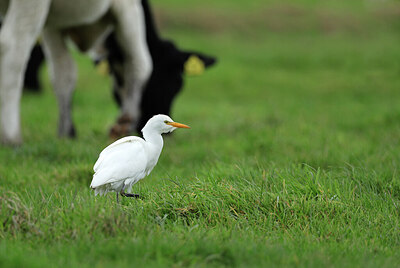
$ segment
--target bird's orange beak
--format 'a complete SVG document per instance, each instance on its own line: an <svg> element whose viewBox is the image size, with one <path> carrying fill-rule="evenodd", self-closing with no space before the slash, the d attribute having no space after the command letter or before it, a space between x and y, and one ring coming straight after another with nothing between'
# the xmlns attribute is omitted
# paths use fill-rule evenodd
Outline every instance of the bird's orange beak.
<svg viewBox="0 0 400 268"><path fill-rule="evenodd" d="M187 128L189 129L190 127L184 124L179 123L175 122L171 122L167 123L167 124L177 128Z"/></svg>

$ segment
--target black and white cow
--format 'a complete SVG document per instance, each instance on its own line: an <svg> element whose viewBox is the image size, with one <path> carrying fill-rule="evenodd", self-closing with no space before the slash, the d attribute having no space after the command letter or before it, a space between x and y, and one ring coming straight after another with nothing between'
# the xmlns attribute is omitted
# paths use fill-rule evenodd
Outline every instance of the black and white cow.
<svg viewBox="0 0 400 268"><path fill-rule="evenodd" d="M147 0L142 0L145 22L147 43L153 63L153 70L148 82L144 89L140 107L140 118L136 126L136 131L139 132L150 118L156 114L170 114L173 101L175 97L183 87L183 82L184 75L193 73L189 65L198 64L200 69L211 66L217 61L214 57L204 55L197 52L185 51L181 51L175 46L173 42L161 39L156 27L154 18L151 9ZM102 60L101 57L105 57L110 67L110 71L114 81L114 97L120 107L122 103L121 95L118 89L123 88L124 81L122 72L125 59L124 51L119 44L115 33L111 32L102 45L101 43L101 51L106 54L94 60L98 63ZM40 87L37 73L43 58L40 46L36 45L33 50L28 66L25 77L25 87L36 92ZM126 135L131 128L129 118L121 117L116 125L111 129L110 134L113 138L120 137ZM81 47L82 50L87 50L88 48Z"/></svg>
<svg viewBox="0 0 400 268"><path fill-rule="evenodd" d="M129 117L132 121L131 126L135 126L139 120L141 98L145 86L152 72L152 61L146 41L145 27L143 9L140 0L31 0L27 1L15 0L0 0L0 16L4 20L0 31L0 132L2 142L6 144L18 144L22 142L20 123L20 100L22 92L23 78L30 53L39 35L41 34L45 50L46 57L49 62L53 85L57 96L60 114L58 131L60 136L74 136L75 130L71 116L72 94L74 90L76 81L76 68L67 46L65 38L70 28L85 27L91 30L89 35L84 36L86 42L92 42L92 46L104 40L104 37L113 30L125 55L123 76L124 80L123 88L119 90L123 96L121 110L121 117Z"/></svg>
<svg viewBox="0 0 400 268"><path fill-rule="evenodd" d="M139 120L134 126L132 120L127 114L120 117L117 122L111 130L110 135L115 138L128 134L135 127L138 133L150 117L157 113L170 114L172 104L175 96L181 89L183 85L183 75L194 71L190 69L197 64L200 71L205 67L209 67L215 63L216 59L196 52L182 51L178 50L172 42L164 40L160 38L154 23L154 19L149 5L147 0L142 0L142 4L144 13L147 43L153 64L153 70L147 84L145 85L141 99ZM118 40L115 32L111 32L104 42L100 45L106 53L106 57L110 66L110 71L114 79L114 95L120 107L122 106L121 88L124 88L124 76L123 74L126 57L125 53ZM38 70L44 58L40 45L35 45L32 51L30 59L27 66L24 83L25 88L35 91L40 91L40 84L38 76ZM88 29L84 30L73 28L67 31L84 51L90 48L86 45L91 43L84 40L80 40L82 35L93 29L89 25Z"/></svg>

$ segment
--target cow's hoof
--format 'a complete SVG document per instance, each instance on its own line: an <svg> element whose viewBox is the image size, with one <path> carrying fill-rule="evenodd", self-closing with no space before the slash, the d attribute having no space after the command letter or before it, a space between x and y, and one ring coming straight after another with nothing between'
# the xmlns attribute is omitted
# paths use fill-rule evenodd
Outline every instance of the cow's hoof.
<svg viewBox="0 0 400 268"><path fill-rule="evenodd" d="M7 138L3 136L2 138L1 136L0 142L3 146L16 147L22 145L22 138L20 137L11 138Z"/></svg>
<svg viewBox="0 0 400 268"><path fill-rule="evenodd" d="M58 136L61 138L72 138L70 139L76 138L77 134L74 126L72 124L72 126L64 128L59 128L58 132Z"/></svg>
<svg viewBox="0 0 400 268"><path fill-rule="evenodd" d="M73 126L69 129L68 136L70 138L76 138L77 136L77 134L74 126Z"/></svg>
<svg viewBox="0 0 400 268"><path fill-rule="evenodd" d="M115 140L128 135L129 133L130 135L130 129L131 129L130 125L126 124L115 124L110 130L110 131L109 135L111 139Z"/></svg>
<svg viewBox="0 0 400 268"><path fill-rule="evenodd" d="M128 135L131 133L132 129L132 123L133 121L131 117L127 115L123 115L121 116L120 116L115 125L110 129L110 133L109 134L110 138L115 140Z"/></svg>

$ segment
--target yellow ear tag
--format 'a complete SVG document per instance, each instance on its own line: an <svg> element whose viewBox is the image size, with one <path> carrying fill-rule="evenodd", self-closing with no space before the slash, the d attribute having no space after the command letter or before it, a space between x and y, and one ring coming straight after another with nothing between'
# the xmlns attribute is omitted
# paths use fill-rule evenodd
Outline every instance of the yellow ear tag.
<svg viewBox="0 0 400 268"><path fill-rule="evenodd" d="M97 71L100 75L107 76L109 73L109 68L108 61L106 60L101 60L99 64L97 66Z"/></svg>
<svg viewBox="0 0 400 268"><path fill-rule="evenodd" d="M205 67L204 63L200 58L195 55L191 55L188 59L184 64L184 70L187 75L201 75L204 71Z"/></svg>

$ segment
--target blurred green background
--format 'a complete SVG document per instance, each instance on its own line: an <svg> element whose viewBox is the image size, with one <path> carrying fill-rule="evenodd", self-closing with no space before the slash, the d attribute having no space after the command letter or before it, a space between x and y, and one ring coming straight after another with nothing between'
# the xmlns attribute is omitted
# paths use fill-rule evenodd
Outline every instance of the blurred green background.
<svg viewBox="0 0 400 268"><path fill-rule="evenodd" d="M199 77L187 77L184 89L176 100L172 115L176 121L189 124L193 129L178 131L166 138L164 150L154 171L133 189L144 197L138 200L125 200L117 206L114 194L95 198L89 188L93 165L100 151L110 143L107 134L119 111L111 98L111 79L99 75L88 58L75 53L79 66L79 80L74 99L74 117L78 133L78 140L61 140L56 137L57 105L44 68L42 73L45 90L41 95L25 94L22 101L22 113L24 145L18 148L0 148L0 267L41 266L175 266L289 266L312 267L395 267L400 265L400 180L398 172L400 157L400 2L391 0L281 1L254 0L250 1L228 0L210 1L152 0L162 37L174 40L181 49L197 50L218 57L218 64Z"/></svg>

